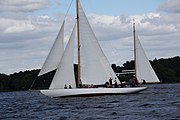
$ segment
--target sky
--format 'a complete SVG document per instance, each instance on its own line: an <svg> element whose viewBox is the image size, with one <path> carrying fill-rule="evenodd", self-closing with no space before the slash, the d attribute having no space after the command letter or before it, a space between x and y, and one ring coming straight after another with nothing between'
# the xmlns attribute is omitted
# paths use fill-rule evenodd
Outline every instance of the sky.
<svg viewBox="0 0 180 120"><path fill-rule="evenodd" d="M91 25L106 56L111 64L116 64L122 66L127 61L133 60L133 41L132 22L134 18L135 20L137 33L146 53L147 57L151 60L155 59L166 58L177 56L180 56L180 1L178 0L127 0L81 0L81 3ZM67 42L74 23L75 17L75 0L73 1L66 18L65 16L72 0L0 0L0 73L11 74L16 72L41 68L57 35L63 20L66 19L65 27L65 45Z"/></svg>

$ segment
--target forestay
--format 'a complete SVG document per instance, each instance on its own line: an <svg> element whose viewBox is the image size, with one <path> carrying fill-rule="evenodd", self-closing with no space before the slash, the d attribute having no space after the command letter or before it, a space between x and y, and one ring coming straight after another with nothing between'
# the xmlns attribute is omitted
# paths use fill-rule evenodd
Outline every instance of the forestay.
<svg viewBox="0 0 180 120"><path fill-rule="evenodd" d="M110 77L113 78L113 83L115 79L116 78L117 83L120 83L114 72L111 67L111 66L103 52L91 27L83 10L79 2L79 13L80 31L81 49L81 79L82 83L87 84L103 84L107 81L108 81Z"/></svg>

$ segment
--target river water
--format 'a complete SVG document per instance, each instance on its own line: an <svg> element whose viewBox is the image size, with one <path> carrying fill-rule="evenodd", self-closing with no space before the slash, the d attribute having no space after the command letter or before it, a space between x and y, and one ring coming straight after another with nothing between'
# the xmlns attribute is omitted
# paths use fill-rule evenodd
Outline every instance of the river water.
<svg viewBox="0 0 180 120"><path fill-rule="evenodd" d="M0 92L0 120L40 120L38 119L47 120L97 120L95 119L102 120L180 120L180 83L177 84L160 84L148 85L149 88L147 90L137 94L123 95L100 96L96 97L85 97L63 98L55 98L57 99L47 97L38 92L31 92L27 91L19 92Z"/></svg>

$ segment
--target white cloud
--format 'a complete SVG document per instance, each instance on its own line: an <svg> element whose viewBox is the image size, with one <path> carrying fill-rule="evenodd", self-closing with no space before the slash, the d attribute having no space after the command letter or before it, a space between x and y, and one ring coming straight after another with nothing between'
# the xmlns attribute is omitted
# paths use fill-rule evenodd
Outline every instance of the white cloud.
<svg viewBox="0 0 180 120"><path fill-rule="evenodd" d="M35 26L30 23L24 23L18 24L17 22L17 24L6 29L5 32L10 33L23 32L33 30L35 29Z"/></svg>
<svg viewBox="0 0 180 120"><path fill-rule="evenodd" d="M170 57L178 55L180 55L178 51L180 50L180 39L179 41L180 35L180 21L178 21L180 17L177 13L176 16L173 14L151 13L146 14L130 16L123 17L125 16L102 16L94 15L94 19L92 16L89 16L90 20L93 19L91 22L93 27L95 30L100 41L101 40L101 44L106 47L102 49L104 49L105 53L110 61L116 63L121 64L125 62L127 60L133 59L133 51L132 53L133 48L132 19L136 17L136 25L137 33L140 37L140 39L143 43L145 49L147 53L147 56L151 59L165 57ZM115 54L117 51L119 55ZM103 44L103 40L106 40Z"/></svg>
<svg viewBox="0 0 180 120"><path fill-rule="evenodd" d="M1 0L0 3L1 4L0 11L3 12L31 12L36 10L41 9L48 7L48 1L46 0Z"/></svg>
<svg viewBox="0 0 180 120"><path fill-rule="evenodd" d="M163 3L159 6L159 10L166 12L173 13L180 13L180 1L178 0L165 0L167 1Z"/></svg>

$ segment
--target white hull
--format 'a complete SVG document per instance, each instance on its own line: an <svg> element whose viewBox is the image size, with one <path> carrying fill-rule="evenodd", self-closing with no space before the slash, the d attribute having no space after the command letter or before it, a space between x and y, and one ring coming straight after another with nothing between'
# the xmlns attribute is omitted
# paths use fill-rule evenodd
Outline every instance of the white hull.
<svg viewBox="0 0 180 120"><path fill-rule="evenodd" d="M137 93L146 89L148 88L146 87L134 87L132 88L85 88L69 89L52 89L44 90L40 90L41 93L47 96L52 97L62 97L79 96L94 96L98 95L115 94L126 94Z"/></svg>

